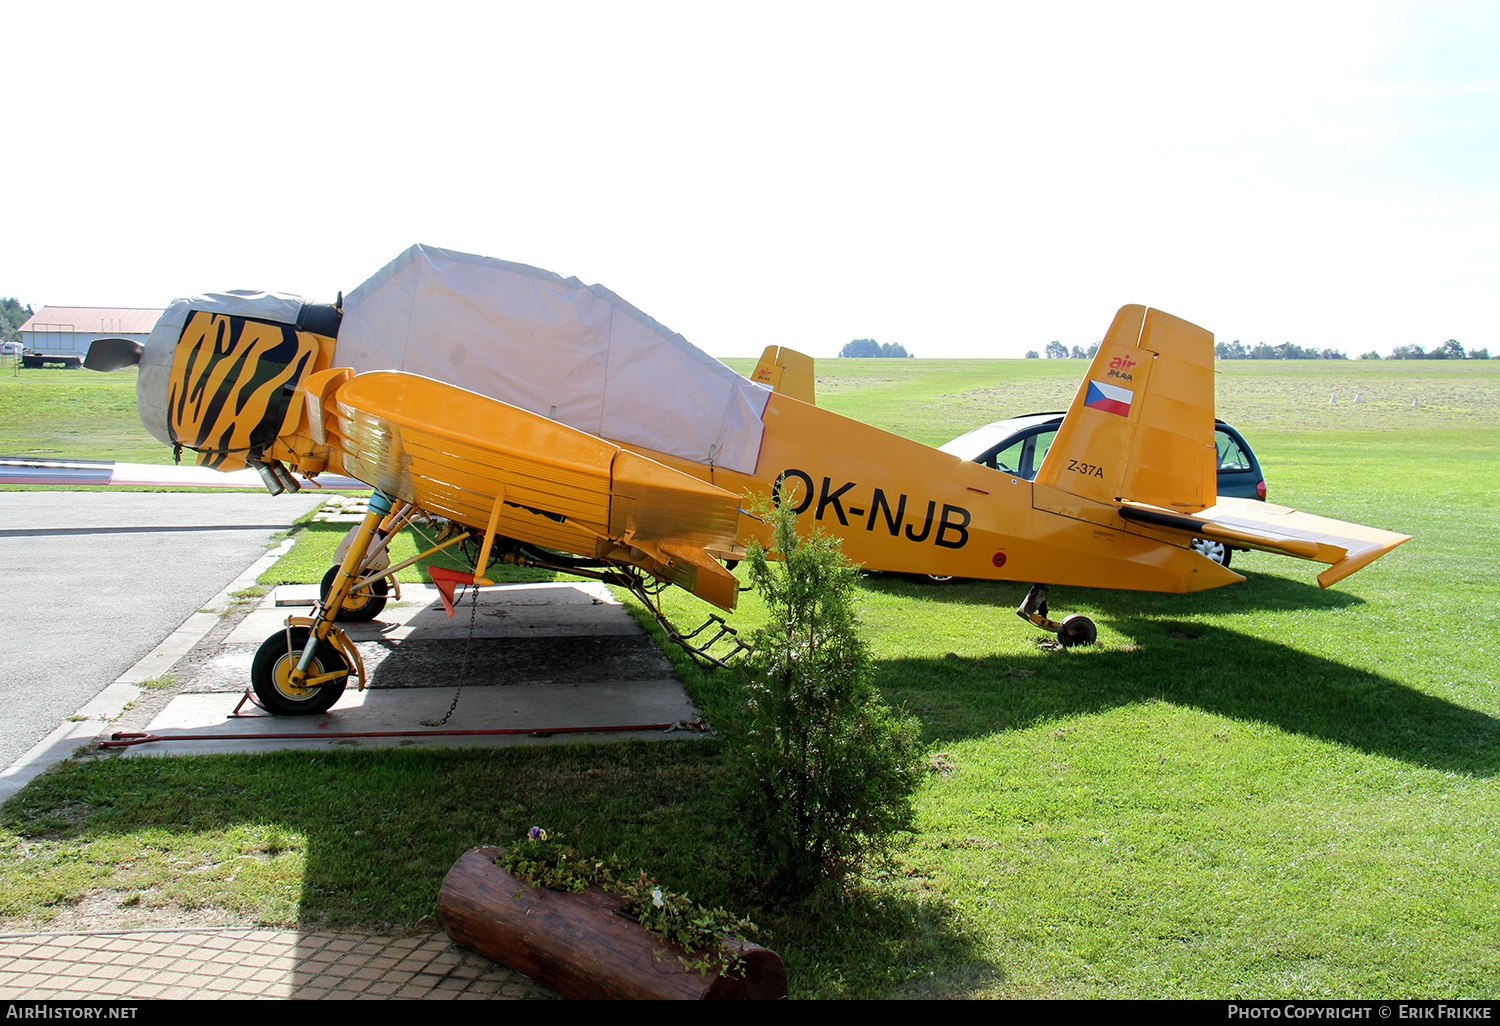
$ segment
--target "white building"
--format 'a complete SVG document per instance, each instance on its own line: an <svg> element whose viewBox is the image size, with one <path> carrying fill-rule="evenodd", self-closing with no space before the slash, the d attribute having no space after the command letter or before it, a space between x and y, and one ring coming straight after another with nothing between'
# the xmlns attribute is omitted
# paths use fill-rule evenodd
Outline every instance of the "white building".
<svg viewBox="0 0 1500 1026"><path fill-rule="evenodd" d="M26 367L39 367L49 363L73 367L80 367L92 341L102 338L124 338L144 344L164 310L148 308L62 307L46 306L38 310L19 328L23 350L22 360Z"/></svg>

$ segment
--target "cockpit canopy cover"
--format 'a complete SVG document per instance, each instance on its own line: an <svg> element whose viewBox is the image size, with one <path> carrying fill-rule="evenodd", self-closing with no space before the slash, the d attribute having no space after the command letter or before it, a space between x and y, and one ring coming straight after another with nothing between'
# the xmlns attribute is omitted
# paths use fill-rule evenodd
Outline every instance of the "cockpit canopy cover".
<svg viewBox="0 0 1500 1026"><path fill-rule="evenodd" d="M729 369L607 289L521 264L417 245L407 250L347 296L333 364L356 371L400 370L443 381L611 440L749 474L755 471L769 390Z"/></svg>

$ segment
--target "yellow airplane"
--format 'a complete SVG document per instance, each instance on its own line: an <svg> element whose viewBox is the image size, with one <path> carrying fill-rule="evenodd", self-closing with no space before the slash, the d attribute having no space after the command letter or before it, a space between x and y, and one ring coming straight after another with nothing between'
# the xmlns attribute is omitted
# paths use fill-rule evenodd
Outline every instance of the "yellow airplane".
<svg viewBox="0 0 1500 1026"><path fill-rule="evenodd" d="M653 596L668 582L730 611L739 586L729 568L764 527L744 509L758 495L793 504L805 523L839 535L847 557L873 570L1034 582L1017 613L1067 645L1093 642L1096 627L1084 616L1048 619L1048 584L1186 593L1245 580L1189 547L1196 537L1328 563L1317 579L1326 588L1409 538L1260 502L1215 496L1213 345L1210 332L1158 310L1126 305L1116 315L1033 482L974 463L821 409L815 403L812 358L769 346L749 379L739 376L609 291L519 264L415 245L337 304L319 306L285 294L238 292L176 301L145 343L96 343L88 364L102 370L139 362L138 398L143 422L157 437L220 471L256 468L272 493L298 486L292 475L344 474L374 488L366 520L347 538L312 617L296 617L260 646L251 682L262 705L276 713L316 713L334 704L352 675L364 686L361 656L335 621L377 616L398 570L451 545L467 546L472 572L430 571L451 612L454 585L484 585L493 562L533 565L598 577L631 588L661 615ZM384 551L393 533L426 518L443 526L419 556L393 567ZM691 652L709 647L673 633Z"/></svg>

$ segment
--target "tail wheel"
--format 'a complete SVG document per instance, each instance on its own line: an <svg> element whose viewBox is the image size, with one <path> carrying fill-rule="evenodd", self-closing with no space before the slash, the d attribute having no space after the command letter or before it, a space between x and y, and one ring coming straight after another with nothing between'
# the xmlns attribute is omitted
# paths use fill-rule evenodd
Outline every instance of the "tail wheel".
<svg viewBox="0 0 1500 1026"><path fill-rule="evenodd" d="M1092 620L1082 615L1071 615L1064 618L1057 636L1060 643L1064 648L1080 645L1090 645L1096 642L1097 634L1097 629Z"/></svg>
<svg viewBox="0 0 1500 1026"><path fill-rule="evenodd" d="M390 587L389 578L380 578L357 592L351 591L334 617L336 622L364 622L374 619L385 607ZM340 570L340 566L332 566L326 573L320 585L320 600L325 602L332 591L334 582Z"/></svg>
<svg viewBox="0 0 1500 1026"><path fill-rule="evenodd" d="M259 648L252 663L251 672L252 686L261 705L272 713L280 715L312 715L327 711L343 693L348 679L349 664L330 642L321 642L308 669L309 677L342 670L346 675L312 688L299 687L291 683L290 678L311 635L308 627L294 627L271 635Z"/></svg>

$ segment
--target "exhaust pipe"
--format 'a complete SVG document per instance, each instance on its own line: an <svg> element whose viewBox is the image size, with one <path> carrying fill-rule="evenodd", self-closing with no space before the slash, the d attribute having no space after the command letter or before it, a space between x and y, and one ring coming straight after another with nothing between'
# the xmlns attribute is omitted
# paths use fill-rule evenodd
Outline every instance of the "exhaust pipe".
<svg viewBox="0 0 1500 1026"><path fill-rule="evenodd" d="M269 494L275 496L287 491L294 494L302 488L285 466L276 460L264 461L253 459L247 461L259 474Z"/></svg>

